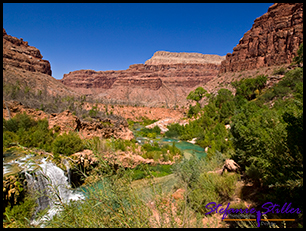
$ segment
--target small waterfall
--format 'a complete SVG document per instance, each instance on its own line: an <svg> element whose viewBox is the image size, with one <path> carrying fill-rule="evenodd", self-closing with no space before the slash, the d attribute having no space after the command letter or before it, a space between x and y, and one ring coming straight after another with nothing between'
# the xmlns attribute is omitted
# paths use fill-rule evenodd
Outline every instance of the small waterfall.
<svg viewBox="0 0 306 231"><path fill-rule="evenodd" d="M51 162L47 162L44 158L41 164L39 164L40 168L39 170L32 174L25 172L26 177L28 182L28 187L30 191L39 193L39 196L37 200L38 206L36 213L50 206L47 217L47 219L53 216L58 210L58 205L69 202L71 200L77 200L85 198L82 194L73 192L70 185L67 180L69 179L65 175L64 171ZM68 164L68 170L70 170ZM34 220L34 224L36 223ZM69 171L68 174L69 177Z"/></svg>

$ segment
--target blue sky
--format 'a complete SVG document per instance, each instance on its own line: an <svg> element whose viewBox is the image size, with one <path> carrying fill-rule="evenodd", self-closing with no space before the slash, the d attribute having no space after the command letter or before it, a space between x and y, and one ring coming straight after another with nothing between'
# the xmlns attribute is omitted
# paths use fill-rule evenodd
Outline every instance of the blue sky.
<svg viewBox="0 0 306 231"><path fill-rule="evenodd" d="M3 26L8 34L27 41L30 45L38 48L45 59L51 62L52 76L58 79L62 78L63 74L82 69L90 69L98 71L127 69L132 64L143 63L157 51L161 50L175 52L195 52L207 54L225 55L232 52L234 47L238 44L239 40L252 26L255 19L264 14L273 3L171 3L167 4L163 3L96 3L69 3L65 4L61 3L3 3Z"/></svg>

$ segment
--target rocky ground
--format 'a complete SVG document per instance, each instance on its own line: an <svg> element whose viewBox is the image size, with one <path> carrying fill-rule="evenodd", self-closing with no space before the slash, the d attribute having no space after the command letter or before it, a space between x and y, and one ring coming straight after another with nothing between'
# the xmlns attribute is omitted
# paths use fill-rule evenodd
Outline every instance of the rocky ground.
<svg viewBox="0 0 306 231"><path fill-rule="evenodd" d="M106 112L110 114L111 113L118 115L126 119L129 119L135 121L141 121L143 116L151 120L159 120L168 118L172 118L179 119L184 117L185 115L186 109L176 109L152 107L140 106L119 105L121 104L115 105L98 103L97 106L98 110L99 110L106 113ZM93 103L85 102L83 106L83 109L88 110L92 109L96 104L97 103Z"/></svg>
<svg viewBox="0 0 306 231"><path fill-rule="evenodd" d="M25 113L29 115L35 119L42 119L47 118L49 123L49 129L56 128L60 134L64 133L68 133L70 131L78 131L78 133L82 139L87 138L91 138L95 136L106 138L112 137L130 140L134 138L133 132L128 129L128 123L124 120L113 120L106 118L102 118L94 119L90 121L85 121L72 114L69 110L59 113L54 113L48 114L43 111L30 108L26 107L19 102L15 101L3 101L3 118L7 119L12 118L19 113Z"/></svg>

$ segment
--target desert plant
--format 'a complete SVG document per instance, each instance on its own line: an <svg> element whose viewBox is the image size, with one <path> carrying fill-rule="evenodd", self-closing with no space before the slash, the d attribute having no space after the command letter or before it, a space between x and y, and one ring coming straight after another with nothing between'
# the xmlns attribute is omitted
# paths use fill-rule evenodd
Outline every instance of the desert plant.
<svg viewBox="0 0 306 231"><path fill-rule="evenodd" d="M70 155L77 152L81 151L84 149L84 145L81 139L77 133L73 132L69 132L68 134L65 133L56 137L52 143L52 151L55 156L58 156L59 154Z"/></svg>

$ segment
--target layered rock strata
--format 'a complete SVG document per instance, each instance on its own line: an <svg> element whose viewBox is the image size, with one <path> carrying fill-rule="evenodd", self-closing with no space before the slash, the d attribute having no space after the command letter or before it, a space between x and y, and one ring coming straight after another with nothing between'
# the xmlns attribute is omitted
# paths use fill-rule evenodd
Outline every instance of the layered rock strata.
<svg viewBox="0 0 306 231"><path fill-rule="evenodd" d="M147 88L148 89L157 90L162 87L162 84L172 84L176 86L180 86L193 87L201 83L204 84L217 74L219 69L219 65L213 64L165 64L153 65L135 64L130 66L128 70L112 71L104 71L82 70L74 71L64 75L63 79L61 81L67 86L75 88L94 88L109 89L116 86L135 87Z"/></svg>
<svg viewBox="0 0 306 231"><path fill-rule="evenodd" d="M150 65L169 64L182 64L191 63L196 64L194 63L201 64L210 63L219 65L225 58L225 56L214 55L197 53L177 52L158 51L154 53L154 55L150 59L145 62L146 65Z"/></svg>
<svg viewBox="0 0 306 231"><path fill-rule="evenodd" d="M257 68L284 64L292 62L292 58L296 56L299 46L303 41L303 3L275 3L269 8L267 13L256 19L251 29L247 32L244 35L240 40L238 45L233 49L233 53L226 54L226 60L222 61L220 71L220 73L229 72L235 72L245 70L249 70Z"/></svg>
<svg viewBox="0 0 306 231"><path fill-rule="evenodd" d="M42 59L43 57L38 49L32 46L29 46L27 42L7 34L4 28L3 29L3 98L7 100L13 99L8 95L6 94L6 90L15 88L29 91L35 94L40 91L49 95L79 95L75 92L69 89L50 75L52 74L50 62ZM23 104L27 102L26 98L19 97L19 100L23 100Z"/></svg>
<svg viewBox="0 0 306 231"><path fill-rule="evenodd" d="M179 64L160 64L156 65L138 64L131 65L127 70L111 71L103 71L81 70L72 72L65 74L61 82L68 87L83 94L91 95L99 98L110 99L119 102L138 104L143 104L149 106L158 106L181 105L187 102L186 97L190 91L199 86L203 86L217 75L220 65L211 63L181 63Z"/></svg>
<svg viewBox="0 0 306 231"><path fill-rule="evenodd" d="M11 36L7 34L3 27L3 66L7 65L23 69L29 71L34 72L38 72L52 76L50 75L52 74L50 62L42 59L43 57L38 49L32 46L29 46L28 43L21 38L19 39L15 37Z"/></svg>

